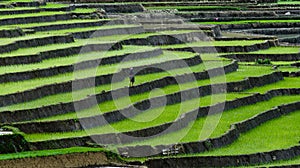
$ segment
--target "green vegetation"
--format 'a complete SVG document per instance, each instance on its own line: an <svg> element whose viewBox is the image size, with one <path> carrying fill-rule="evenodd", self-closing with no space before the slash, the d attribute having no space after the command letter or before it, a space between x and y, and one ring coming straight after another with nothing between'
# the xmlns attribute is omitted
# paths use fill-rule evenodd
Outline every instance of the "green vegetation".
<svg viewBox="0 0 300 168"><path fill-rule="evenodd" d="M199 155L211 156L214 155L230 155L247 154L251 153L269 151L281 149L285 149L293 146L298 145L299 139L299 134L300 128L298 123L300 118L300 111L296 111L288 115L280 117L280 118L272 120L246 133L241 135L241 136L237 141L230 145L226 147L209 152L204 153Z"/></svg>
<svg viewBox="0 0 300 168"><path fill-rule="evenodd" d="M82 147L81 147L74 147L70 148L59 149L49 150L41 150L37 152L36 151L32 151L16 153L4 154L0 154L0 160L14 159L32 157L50 156L57 155L59 155L75 153L94 152L104 152L105 150L101 148Z"/></svg>
<svg viewBox="0 0 300 168"><path fill-rule="evenodd" d="M86 39L78 39L74 37L74 42L44 45L39 43L35 48L24 45L13 51L0 54L0 58L14 57L12 59L25 58L39 55L40 53L76 47L82 47L88 44L94 45L121 42L130 39L146 39L151 36L168 35L183 35L189 33L205 33L210 40L181 44L157 46L146 46L122 45L123 49L106 51L94 51L76 54L58 55L54 58L46 58L40 62L27 64L7 65L0 66L0 75L12 73L35 73L39 70L73 65L86 61L95 61L103 59L162 49L163 54L146 58L142 58L110 64L101 64L96 67L90 67L72 72L64 72L62 69L60 74L44 77L38 73L31 79L14 82L3 81L0 85L0 95L3 106L0 107L0 117L2 121L6 120L7 111L29 110L45 106L56 105L85 99L92 95L128 87L129 81L126 75L123 80L86 88L46 96L30 101L5 105L6 100L1 97L10 94L28 92L33 89L47 85L52 85L95 76L114 74L126 68L145 66L191 58L198 56L202 59L203 63L188 67L175 66L165 71L140 75L135 75L135 86L167 77L202 72L215 68L219 68L231 64L233 60L221 57L226 54L269 54L273 56L280 54L300 54L300 46L282 45L274 47L266 47L261 44L268 43L257 35L237 33L226 30L221 32L224 39L211 36L212 32L217 34L217 28L206 24L232 24L231 26L242 24L264 24L267 28L275 23L284 23L279 26L288 25L298 27L299 19L282 20L283 11L291 11L291 17L298 16L293 13L299 9L299 1L280 1L276 4L258 4L249 2L245 3L201 1L185 2L143 2L154 16L160 10L180 16L199 16L198 12L213 12L217 17L220 12L241 11L274 11L279 19L267 16L265 20L258 20L197 22L199 27L206 27L203 31L192 28L183 28L172 25L177 30L166 30L154 32L148 30L161 27L155 25L124 24L104 24L100 26L95 26L96 22L110 22L117 18L118 13L110 14L111 18L105 19L79 19L84 15L94 12L96 8L77 8L71 11L64 11L70 4L50 3L36 7L20 7L13 2L32 2L32 0L2 0L0 12L41 9L40 12L6 15L0 15L1 24L8 19L9 23L0 26L1 34L7 36L2 30L22 29L25 34L17 37L5 38L0 38L0 45L7 48L12 44L19 42L23 40L32 42L36 39L46 37L63 36L90 31L104 31L114 30L113 35L108 35L103 33L104 37L97 37ZM31 134L24 132L20 132L21 128L5 123L5 128L22 135L29 143L42 142L67 138L78 138L92 135L136 131L176 121L187 113L202 107L211 106L216 104L243 98L259 93L263 94L275 89L294 88L300 89L300 77L284 77L284 80L242 91L215 94L183 100L179 103L163 105L148 108L129 118L113 123L84 130L51 132L36 132ZM104 149L97 145L87 142L88 146L75 146L71 148L40 150L8 154L0 154L0 161L10 159L51 156L74 153L98 152L113 155L106 150L121 147L140 145L157 145L178 143L195 142L223 136L229 130L232 125L249 119L281 105L300 101L300 95L279 94L269 99L249 105L241 104L240 106L220 113L199 118L179 130L145 140L139 140L128 144L108 145L109 149ZM300 61L275 61L262 57L258 57L262 59L250 62L239 62L239 67L236 71L209 78L203 78L193 81L186 79L179 84L171 84L168 80L166 85L156 88L149 86L150 90L121 96L119 98L107 101L100 101L95 105L88 108L76 111L64 111L59 115L52 114L32 120L16 122L12 124L37 123L49 123L48 127L52 127L56 121L70 120L77 121L84 117L93 117L101 114L123 109L145 100L157 97L169 96L178 92L207 85L223 83L239 82L251 77L256 77L270 74L277 71L292 72L299 72L299 68L290 65ZM264 123L244 133L232 144L210 151L202 153L179 155L170 157L238 155L284 149L294 146L299 145L300 127L298 123L300 118L300 112L298 108L296 111ZM215 46L230 47L250 46L256 44L258 51L246 52L212 53L201 54L189 52L169 51L175 49L193 47L207 47L211 48ZM275 161L271 163L264 163L255 166L278 166L292 164L300 164L300 157L285 161ZM145 33L133 34L121 34L115 33L115 29L143 28L144 25ZM15 19L25 19L32 17L40 17L33 23L16 23L10 20ZM43 17L56 15L71 15L73 19L65 20L54 17L47 21ZM144 161L149 158L129 158L130 161ZM132 18L142 13L135 13L128 16ZM46 26L48 30L34 30ZM198 38L189 36L185 38L196 40ZM23 115L34 115L25 111ZM293 37L293 35L279 36L280 37ZM233 89L239 91L239 85ZM222 25L223 30L227 25ZM277 65L277 70L272 66ZM46 112L54 110L50 108ZM119 3L110 3L115 5Z"/></svg>
<svg viewBox="0 0 300 168"><path fill-rule="evenodd" d="M244 106L232 110L226 111L219 115L219 114L203 118L197 119L194 123L183 129L179 131L173 132L169 134L164 135L148 140L131 144L129 145L151 145L170 144L174 144L183 135L185 135L184 138L180 139L180 142L191 142L196 141L203 140L207 138L213 138L218 137L225 133L229 129L232 124L246 120L254 116L270 109L274 107L282 104L281 100L286 103L294 102L300 99L300 95L296 96L281 96L270 99L272 100L257 103L253 105ZM251 135L246 138L242 139L242 141L238 140L238 144L234 143L232 146L226 147L210 152L205 153L199 155L220 155L245 154L244 151L245 149L238 148L237 146L246 146L247 142L253 137L258 137L251 141L252 143L252 150L263 151L267 151L262 146L272 146L276 147L279 144L272 144L271 141L274 138L268 138L268 142L261 145L258 145L261 141L258 141L259 137ZM204 127L206 121L210 121L212 126L216 121L217 125L214 130L205 130ZM272 129L270 130L267 129L263 130L257 131L255 135L260 133L269 131L269 135L273 133L271 132L277 129ZM290 135L291 137L298 133L298 131ZM296 137L292 140L295 144ZM269 136L263 135L264 139ZM231 151L227 150L227 148L233 150ZM284 137L283 139L280 141L284 141ZM261 148L256 148L258 146ZM204 136L208 135L209 137Z"/></svg>

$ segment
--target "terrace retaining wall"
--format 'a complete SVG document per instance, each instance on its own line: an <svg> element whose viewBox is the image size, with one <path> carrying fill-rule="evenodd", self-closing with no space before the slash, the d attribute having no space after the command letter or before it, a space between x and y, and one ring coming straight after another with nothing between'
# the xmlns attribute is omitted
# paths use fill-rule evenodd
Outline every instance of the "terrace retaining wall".
<svg viewBox="0 0 300 168"><path fill-rule="evenodd" d="M100 21L84 22L75 23L61 24L55 24L51 25L41 26L30 27L30 29L33 29L35 31L49 31L54 30L67 29L83 27L92 27L96 26L111 25L124 24L124 21L122 20L98 20Z"/></svg>
<svg viewBox="0 0 300 168"><path fill-rule="evenodd" d="M188 154L199 153L222 147L230 144L239 138L240 134L248 131L268 121L282 116L294 111L299 110L300 106L300 102L297 102L286 105L282 105L262 113L256 115L244 121L231 125L230 129L226 133L221 136L216 138L208 139L201 141L163 145L154 146L154 147L147 145L143 146L127 147L118 149L120 154L124 153L128 156L134 157L158 155L163 156L162 150L167 149L175 150L174 147L180 147L178 154ZM274 97L278 96L289 95L299 95L300 89L279 89L270 91L265 94L256 94L246 97L226 102L225 107L222 103L214 105L211 107L204 107L194 111L188 113L184 116L192 116L195 112L198 118L207 116L210 108L214 109L213 114L220 113L224 111L236 108L253 104L264 101L267 101ZM195 119L195 118L190 117L190 119L182 119L178 125L187 125ZM219 106L224 106L225 109L218 107ZM148 149L147 151L143 150L142 152L140 149ZM122 143L128 143L126 140ZM105 142L109 144L109 141ZM182 127L178 129L182 129ZM155 127L152 128L155 129Z"/></svg>
<svg viewBox="0 0 300 168"><path fill-rule="evenodd" d="M0 25L4 25L21 24L36 23L43 22L47 22L63 20L71 20L72 18L72 14L68 13L66 14L58 14L46 16L34 16L30 17L16 18L10 18L0 19Z"/></svg>
<svg viewBox="0 0 300 168"><path fill-rule="evenodd" d="M101 4L97 3L99 4L75 4L76 8L101 8L105 10L106 12L111 13L129 13L144 12L145 9L144 8L141 4ZM80 2L83 0L77 0Z"/></svg>
<svg viewBox="0 0 300 168"><path fill-rule="evenodd" d="M43 10L40 8L35 8L37 9L32 9L16 10L4 10L0 11L0 15L11 15L20 14L35 13L41 12Z"/></svg>
<svg viewBox="0 0 300 168"><path fill-rule="evenodd" d="M72 131L92 128L120 121L136 115L140 113L140 110L147 110L151 103L151 108L160 107L166 104L161 103L165 100L167 105L179 103L183 101L190 100L196 98L200 96L204 96L212 94L212 92L217 93L240 91L259 86L275 82L283 79L282 74L276 71L275 73L258 77L253 77L243 80L244 81L216 84L203 86L178 92L168 95L160 97L156 97L151 99L147 99L127 107L119 111L119 110L114 111L91 117L82 118L78 121L74 121L74 119L68 120L46 122L42 122L19 124L14 124L13 126L17 127L23 132L29 133L44 132L51 132ZM91 107L91 103L87 101L81 101L76 105L81 108L86 108ZM234 103L230 106L234 107ZM50 125L55 127L47 127ZM83 129L81 124L85 127ZM182 95L186 95L183 98ZM184 98L184 100L181 99Z"/></svg>
<svg viewBox="0 0 300 168"><path fill-rule="evenodd" d="M0 58L0 65L8 65L25 64L29 64L33 63L42 62L43 60L60 57L64 57L81 53L83 53L95 51L103 51L114 50L118 50L122 49L122 47L121 43L117 42L114 42L110 43L102 43L96 44L98 43L93 44L81 45L83 46L70 47L59 49L52 50L40 52L40 53L32 55L24 55L20 56L4 57Z"/></svg>
<svg viewBox="0 0 300 168"><path fill-rule="evenodd" d="M287 35L291 34L295 34L295 36L300 33L300 28L297 28L293 27L291 28L270 28L254 29L249 29L234 31L235 32L243 33L254 34L273 35L283 35L287 34Z"/></svg>
<svg viewBox="0 0 300 168"><path fill-rule="evenodd" d="M73 37L83 39L94 37L110 36L113 35L131 34L133 34L146 33L142 26L137 26L135 27L125 27L117 28L103 29L95 30L85 31L81 32L71 33Z"/></svg>
<svg viewBox="0 0 300 168"><path fill-rule="evenodd" d="M221 56L224 57L229 58L241 61L250 62L254 61L258 59L269 59L273 61L299 61L300 59L300 53L296 53L294 54L235 54L225 55Z"/></svg>
<svg viewBox="0 0 300 168"><path fill-rule="evenodd" d="M219 22L226 21L234 21L253 20L289 20L287 19L294 20L299 20L300 18L300 16L297 15L293 16L287 16L283 15L285 16L276 16L258 17L260 16L254 17L219 17L218 20ZM190 21L193 22L211 22L216 21L215 19L217 18L213 17L210 17L212 18L191 18Z"/></svg>
<svg viewBox="0 0 300 168"><path fill-rule="evenodd" d="M58 66L42 69L38 69L29 71L21 72L9 73L1 75L0 76L0 83L11 82L21 81L31 79L37 78L46 77L57 75L63 73L72 72L75 70L80 70L92 68L101 65L113 64L121 62L124 58L128 58L125 60L128 61L138 59L149 58L158 56L164 53L162 51L161 49L156 49L151 51L139 52L130 54L116 55L116 56L100 58L86 61L78 62L74 63L74 64L62 66Z"/></svg>
<svg viewBox="0 0 300 168"><path fill-rule="evenodd" d="M290 148L286 149L272 151L245 155L218 156L212 156L194 157L172 158L164 158L147 160L145 163L149 168L153 168L158 167L162 165L167 168L184 168L186 167L195 168L200 166L205 167L222 167L243 166L256 165L258 164L274 162L276 160L286 160L291 159L300 155L300 146L295 146Z"/></svg>
<svg viewBox="0 0 300 168"><path fill-rule="evenodd" d="M280 42L295 43L300 43L300 36L296 36L294 37L290 37L280 38L279 41Z"/></svg>
<svg viewBox="0 0 300 168"><path fill-rule="evenodd" d="M90 143L95 143L94 140L101 145L108 144L122 144L131 143L135 141L143 139L144 140L157 137L158 136L180 130L185 127L197 118L203 117L208 115L209 109L214 109L213 114L220 113L227 110L253 104L259 102L268 100L276 96L289 95L297 95L300 93L300 89L281 89L277 90L272 90L265 94L256 94L246 97L214 105L210 107L202 107L197 110L192 111L185 114L179 119L175 121L156 126L134 131L118 133L114 133L95 135L87 136L74 139L70 138L31 143L31 146L35 149L65 148L78 145L82 146L86 146ZM202 141L185 143L166 145L161 145L153 147L149 145L120 148L117 149L121 155L126 153L126 157L130 156L133 157L159 155L163 157L162 150L171 148L175 146L183 148L177 152L180 154L189 154L202 152L230 144L238 138L240 133L242 133L254 128L265 122L289 113L299 109L300 105L300 102L285 105L283 105L276 108L257 115L245 121L232 125L228 132L220 137ZM75 123L66 122L66 125ZM225 105L224 109L219 107Z"/></svg>
<svg viewBox="0 0 300 168"><path fill-rule="evenodd" d="M25 35L25 34L22 29L10 29L6 30L0 30L0 38L9 38L21 36Z"/></svg>
<svg viewBox="0 0 300 168"><path fill-rule="evenodd" d="M132 38L127 40L123 40L122 43L122 44L129 45L155 45L153 46L163 45L180 44L185 43L207 40L209 40L206 34L202 32L192 32L188 33L176 34L169 35L165 34L167 35L160 34L162 35L155 35L144 38Z"/></svg>
<svg viewBox="0 0 300 168"><path fill-rule="evenodd" d="M129 67L117 73L98 76L87 78L70 81L57 84L51 84L43 86L29 90L0 96L0 105L3 106L11 105L12 104L24 102L37 99L42 97L60 93L70 92L75 90L92 87L99 86L99 85L111 83L111 81L114 75L121 76L115 82L124 80L128 77L129 71ZM194 57L180 60L170 61L149 65L135 67L135 71L138 72L136 75L140 75L145 74L160 72L167 70L178 68L182 68L186 66L191 66L200 64L202 61L198 55ZM182 61L187 63L182 65ZM160 68L150 68L152 67L162 67Z"/></svg>
<svg viewBox="0 0 300 168"><path fill-rule="evenodd" d="M0 112L0 118L2 123L7 123L23 121L31 120L50 116L75 111L74 106L72 101L67 103L63 103L52 105L42 107L33 109L14 111ZM144 92L149 91L155 88L159 88L167 86L173 84L177 83L175 79L180 79L191 78L188 76L193 75L197 80L202 79L206 79L213 75L217 76L222 74L222 69L224 69L225 73L229 73L237 70L238 66L236 61L229 65L219 68L215 68L210 70L210 72L216 72L214 73L210 73L207 71L190 74L186 74L173 77L167 77L163 78L153 81L144 83L140 85L135 86L128 88L123 88L115 90L119 92L124 92L129 88L129 94L132 95L139 94ZM112 92L108 91L100 94L95 95L98 102L102 102L112 100ZM88 98L88 100L81 100L87 102L91 99ZM74 102L77 103L79 102Z"/></svg>
<svg viewBox="0 0 300 168"><path fill-rule="evenodd" d="M282 22L266 23L262 23L256 22L256 23L238 24L223 24L219 25L219 26L221 30L228 30L241 29L239 30L245 29L249 29L266 28L278 28L295 27L300 27L300 22Z"/></svg>
<svg viewBox="0 0 300 168"><path fill-rule="evenodd" d="M11 52L18 49L22 48L31 47L35 47L50 44L65 43L69 43L74 42L74 38L70 35L61 35L57 36L52 36L36 38L22 40L16 41L13 42L5 45L1 45L0 48L0 53L4 53Z"/></svg>
<svg viewBox="0 0 300 168"><path fill-rule="evenodd" d="M178 13L176 14L187 19L192 18L198 17L201 18L211 18L216 17L214 18L225 17L259 17L264 16L268 17L272 16L276 16L276 13L273 11L217 11L212 11L214 12L208 11L210 12L202 12L184 13Z"/></svg>
<svg viewBox="0 0 300 168"><path fill-rule="evenodd" d="M188 47L178 48L168 48L168 50L177 51L184 51L202 53L210 53L217 52L221 53L236 52L247 52L256 51L264 49L267 49L274 46L277 46L277 41L270 40L262 43L250 45L240 46L220 46L194 47L190 47L187 45Z"/></svg>

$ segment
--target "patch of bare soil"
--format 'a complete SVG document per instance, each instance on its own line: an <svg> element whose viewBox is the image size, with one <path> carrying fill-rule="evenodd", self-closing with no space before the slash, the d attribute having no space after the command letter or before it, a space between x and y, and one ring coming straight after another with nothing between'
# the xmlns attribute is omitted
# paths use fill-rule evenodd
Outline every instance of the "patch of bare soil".
<svg viewBox="0 0 300 168"><path fill-rule="evenodd" d="M27 158L8 160L1 160L0 163L0 167L3 168L20 168L24 167L29 168L52 168L75 167L86 167L95 165L100 166L115 166L116 164L121 165L121 163L116 163L116 161L113 161L109 160L103 152L89 152L85 153L79 153L69 154L50 156L41 157Z"/></svg>

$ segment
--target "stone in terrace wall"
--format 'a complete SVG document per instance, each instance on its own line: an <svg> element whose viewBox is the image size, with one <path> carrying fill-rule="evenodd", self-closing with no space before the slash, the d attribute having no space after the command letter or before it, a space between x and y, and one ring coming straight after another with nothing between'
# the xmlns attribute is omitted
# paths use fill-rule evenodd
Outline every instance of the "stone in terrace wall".
<svg viewBox="0 0 300 168"><path fill-rule="evenodd" d="M8 38L21 36L25 35L25 34L22 29L10 29L6 30L0 30L0 38Z"/></svg>

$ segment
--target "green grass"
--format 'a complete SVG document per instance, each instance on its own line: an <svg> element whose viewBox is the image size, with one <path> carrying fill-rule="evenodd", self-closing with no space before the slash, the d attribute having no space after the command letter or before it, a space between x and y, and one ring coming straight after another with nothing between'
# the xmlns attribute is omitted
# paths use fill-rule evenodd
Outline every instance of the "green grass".
<svg viewBox="0 0 300 168"><path fill-rule="evenodd" d="M70 5L58 3L52 3L46 2L48 3L44 6L40 6L40 8L58 8L67 7Z"/></svg>
<svg viewBox="0 0 300 168"><path fill-rule="evenodd" d="M39 141L53 139L58 139L70 137L78 137L85 136L88 134L94 134L114 132L121 132L134 130L146 128L152 126L159 125L168 122L174 121L179 115L190 111L194 109L199 107L199 103L202 106L207 106L211 104L215 104L217 102L221 102L225 100L223 94L218 94L220 95L215 95L211 96L211 95L200 98L198 98L183 102L180 104L171 105L164 107L147 110L140 114L134 117L119 122L104 126L98 127L83 131L66 132L56 133L31 134L25 135L26 139L30 141ZM226 96L226 100L231 100L238 97L243 97L247 94L229 94Z"/></svg>
<svg viewBox="0 0 300 168"><path fill-rule="evenodd" d="M290 4L300 4L300 1L295 0L283 1L279 0L278 3L279 4L289 5Z"/></svg>
<svg viewBox="0 0 300 168"><path fill-rule="evenodd" d="M175 55L171 52L165 52L165 54L163 54L154 58L148 58L142 59L123 62L120 64L103 65L96 68L92 68L83 70L75 71L77 73L71 73L73 72L61 74L54 76L50 77L38 78L30 80L16 82L12 82L0 84L0 86L2 89L0 93L2 95L12 93L18 91L22 91L35 88L43 85L57 83L69 81L75 79L80 79L95 76L103 75L117 72L123 68L128 68L138 66L156 64L154 63L159 63L172 60L177 60L186 58L190 58L194 56L194 54L187 53L181 52L177 52L176 55ZM178 55L175 59L174 56Z"/></svg>
<svg viewBox="0 0 300 168"><path fill-rule="evenodd" d="M117 35L101 37L98 37L86 39L76 39L74 43L53 44L41 46L24 48L19 49L8 53L4 53L0 54L0 57L12 57L30 55L36 54L40 52L49 51L58 49L62 49L70 47L75 47L82 46L86 44L96 44L110 42L114 42L123 40L131 38L145 38L151 35L168 34L186 33L191 31L164 31L166 32L156 33L146 33L134 35ZM31 35L27 35L23 37L9 38L0 38L0 40L3 46L3 44L7 44L20 40L35 38L42 37L46 37L54 35L53 33L49 34L49 32L41 32ZM63 32L71 31L71 29L66 29L68 30L62 30L55 35L64 35ZM79 31L84 30L81 28L74 28L73 31ZM103 26L103 28L112 28L115 26ZM90 27L89 27L85 29L90 29Z"/></svg>
<svg viewBox="0 0 300 168"><path fill-rule="evenodd" d="M65 57L61 57L50 59L45 60L39 63L25 64L16 65L4 66L0 66L0 75L2 74L19 72L23 72L40 69L50 68L55 66L56 67L68 65L70 65L84 61L94 60L116 56L120 56L121 55L134 53L138 52L151 51L158 48L148 46L123 46L123 50L102 51L92 52L79 54L77 55L73 55Z"/></svg>
<svg viewBox="0 0 300 168"><path fill-rule="evenodd" d="M12 8L0 8L0 11L13 11L28 10L37 9L39 8L31 7L16 7Z"/></svg>
<svg viewBox="0 0 300 168"><path fill-rule="evenodd" d="M72 93L65 93L49 96L43 98L28 102L17 104L10 106L2 107L0 111L7 110L12 110L23 109L39 107L43 105L47 105L54 104L60 102L66 102L78 100L87 97L85 96L90 94L97 93L101 93L103 89L104 91L111 90L113 87L114 89L126 86L128 86L128 79L125 79L125 80L114 84L114 85L109 84L97 86L98 87L87 89L83 89L79 91L74 91L73 94L77 96L73 98ZM154 80L162 78L167 76L174 75L178 75L191 72L200 72L206 70L209 66L209 68L220 67L229 63L231 62L205 62L205 64L201 64L187 68L180 68L172 70L167 71L169 72L164 72L152 74L142 75L136 76L136 85L137 85ZM209 79L208 81L207 79L206 83L210 83ZM169 88L172 89L174 88Z"/></svg>
<svg viewBox="0 0 300 168"><path fill-rule="evenodd" d="M17 41L25 40L29 40L37 38L50 37L54 35L50 34L38 34L40 35L35 34L32 34L24 36L9 38L0 38L1 45L5 45L9 44L14 43Z"/></svg>
<svg viewBox="0 0 300 168"><path fill-rule="evenodd" d="M75 8L77 9L71 12L73 13L92 13L96 11L96 8Z"/></svg>
<svg viewBox="0 0 300 168"><path fill-rule="evenodd" d="M19 24L9 25L0 26L0 30L5 28L6 29L20 28L25 29L30 29L32 27L45 26L56 25L65 24L80 23L93 22L97 22L100 20L90 19L83 19L85 20L79 19L74 19L70 20L66 20L51 22L34 23L23 24ZM109 20L107 19L100 19L103 20Z"/></svg>
<svg viewBox="0 0 300 168"><path fill-rule="evenodd" d="M249 54L291 54L300 53L300 47L272 47L270 48L265 50L261 50L252 52L249 52Z"/></svg>
<svg viewBox="0 0 300 168"><path fill-rule="evenodd" d="M298 145L299 140L300 136L300 127L299 123L300 117L300 110L292 113L270 121L246 133L242 134L238 140L232 144L226 147L209 152L201 154L207 156L228 155L234 155L249 154L259 152L264 152L288 148L293 146ZM277 101L285 102L281 100Z"/></svg>
<svg viewBox="0 0 300 168"><path fill-rule="evenodd" d="M103 25L105 26L101 26L85 27L68 29L56 30L44 32L39 32L35 34L37 35L50 34L54 35L61 34L67 34L81 32L88 31L105 30L119 28L131 28L138 27L138 25Z"/></svg>
<svg viewBox="0 0 300 168"><path fill-rule="evenodd" d="M55 104L59 102L64 102L75 101L86 97L86 95L90 95L95 93L99 93L103 90L107 91L113 89L120 88L123 86L128 86L128 80L126 79L123 81L112 85L110 84L98 86L94 89L93 88L87 89L83 89L79 91L74 91L73 94L77 96L73 98L72 93L66 93L49 96L43 98L28 102L13 105L0 108L0 111L11 110L16 110L32 108L40 107L46 105ZM231 73L224 76L215 77L210 79L202 80L197 81L197 86L202 86L207 85L213 83L221 83L234 81L238 81L244 79L247 75L252 76L257 76L273 72L269 68L265 68L250 66L240 66L240 67L238 72ZM136 85L137 85L167 76L171 76L169 73L176 75L183 74L190 71L189 69L185 68L180 68L182 69L177 69L166 72L144 75L140 76L136 76ZM202 64L192 67L191 68L192 72L200 72L207 69L207 67L211 68L218 67L222 65L222 63L206 63L206 67ZM163 88L165 92L170 93L176 92L178 90L178 86L175 85L171 85ZM194 82L188 82L180 85L182 89L188 89L196 86L195 85ZM63 118L67 117L68 118L73 118L76 113L69 113L71 114L66 114L62 116L54 116L51 120L57 119L62 117ZM145 94L141 98L147 97L148 93L143 93ZM85 111L89 115L91 110ZM137 96L140 97L141 95ZM142 100L138 99L136 100Z"/></svg>
<svg viewBox="0 0 300 168"><path fill-rule="evenodd" d="M73 47L83 47L84 45L91 44L104 44L107 42L99 42L84 40L75 40L75 42L69 43L65 43L51 44L42 46L23 48L21 48L8 53L4 53L0 54L0 57L11 57L24 56L37 54L41 52L51 51L55 50L68 48ZM24 39L25 37L28 39L35 37L41 37L41 34L40 36L36 36L32 35L34 36L25 36ZM46 34L45 37L50 36L52 36ZM12 40L11 38L9 41L10 43ZM20 39L22 38L18 38L18 40ZM7 40L9 39L4 39ZM16 39L12 39L14 40Z"/></svg>
<svg viewBox="0 0 300 168"><path fill-rule="evenodd" d="M28 141L34 142L55 139L86 136L86 135L101 134L113 132L121 132L141 129L173 121L181 114L185 113L194 109L196 104L203 106L214 104L213 101L224 101L223 96L225 95L216 95L212 96L208 96L198 99L193 99L180 104L170 105L165 107L148 110L132 118L108 125L94 128L82 131L65 132L55 133L27 134L25 137ZM178 136L186 135L179 142L188 142L201 140L208 138L200 135L203 126L206 121L214 122L215 119L220 119L215 123L219 123L216 128L209 137L217 137L222 135L229 129L231 124L245 120L255 115L270 109L275 106L282 105L282 99L286 103L293 102L299 100L300 96L281 96L273 98L271 100L258 103L253 105L245 106L232 110L226 111L220 115L216 115L197 119L194 124L190 124L189 126L178 131L148 140L134 143L128 145L155 145L176 143ZM248 96L241 94L228 94L225 100L230 100L241 97ZM202 134L207 133L203 130Z"/></svg>
<svg viewBox="0 0 300 168"><path fill-rule="evenodd" d="M82 147L74 147L70 148L58 149L49 150L45 150L33 151L14 153L4 154L0 154L0 160L16 159L32 157L41 157L57 155L69 154L76 153L95 152L104 152L105 150L101 148Z"/></svg>
<svg viewBox="0 0 300 168"><path fill-rule="evenodd" d="M46 11L44 12L33 13L23 14L7 15L2 15L1 14L0 19L5 19L20 18L34 17L39 16L50 16L60 14L66 14L66 12L59 11L57 12Z"/></svg>
<svg viewBox="0 0 300 168"><path fill-rule="evenodd" d="M76 79L80 79L95 76L103 75L118 72L123 68L128 68L137 66L148 65L159 63L167 61L176 60L192 57L196 55L192 53L178 52L170 52L166 51L165 54L163 54L154 58L148 58L124 62L121 64L117 64L105 65L94 68L87 69L83 70L75 71L77 73L71 73L73 72L61 74L54 76L50 77L38 78L24 81L4 83L0 84L0 86L3 90L1 91L0 95L3 95L19 91L23 91L41 86L48 84L50 84L64 82Z"/></svg>
<svg viewBox="0 0 300 168"><path fill-rule="evenodd" d="M268 101L260 102L253 105L243 106L242 107L227 111L225 111L221 114L197 119L194 124L191 124L187 127L179 131L174 132L155 138L141 142L136 142L128 145L151 145L153 146L163 144L170 144L177 143L178 139L183 135L185 135L184 138L180 139L180 142L191 142L196 141L203 140L207 138L213 138L218 137L224 134L229 129L232 124L246 120L254 116L270 109L274 107L282 104L282 102L288 103L297 101L300 97L299 95L295 96L280 96L273 98ZM207 120L212 128L214 126L214 122L218 123L215 129L212 130L203 128ZM242 145L242 143L238 143L240 144L230 148L230 149L238 151L243 149L237 147ZM219 155L226 154L226 152L222 153L215 154L209 151L207 155ZM227 154L235 154L235 152L227 152ZM222 149L218 149L215 151L223 151L223 147ZM247 141L244 141L243 144L247 144ZM264 132L263 130L259 133Z"/></svg>
<svg viewBox="0 0 300 168"><path fill-rule="evenodd" d="M285 77L284 80L271 84L265 85L260 87L256 87L252 89L247 90L244 92L251 93L265 93L269 90L275 89L294 88L299 88L300 84L300 78L289 77Z"/></svg>

